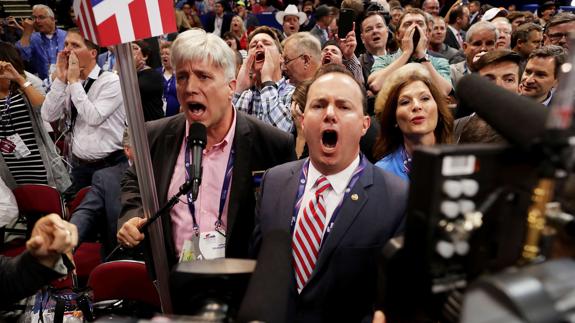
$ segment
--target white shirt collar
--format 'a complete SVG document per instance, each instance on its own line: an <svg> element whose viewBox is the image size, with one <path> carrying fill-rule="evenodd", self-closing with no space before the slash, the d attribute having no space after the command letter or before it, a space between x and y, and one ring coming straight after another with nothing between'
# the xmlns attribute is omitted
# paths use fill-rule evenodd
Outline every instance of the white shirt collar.
<svg viewBox="0 0 575 323"><path fill-rule="evenodd" d="M353 173L359 164L360 158L358 154L354 160L343 170L335 174L330 175L326 176L333 189L338 195L343 193L351 179ZM310 159L306 188L310 189L322 174L315 168Z"/></svg>
<svg viewBox="0 0 575 323"><path fill-rule="evenodd" d="M94 79L98 79L99 74L101 69L98 65L99 64L95 64L94 68L92 70L88 76L88 78Z"/></svg>

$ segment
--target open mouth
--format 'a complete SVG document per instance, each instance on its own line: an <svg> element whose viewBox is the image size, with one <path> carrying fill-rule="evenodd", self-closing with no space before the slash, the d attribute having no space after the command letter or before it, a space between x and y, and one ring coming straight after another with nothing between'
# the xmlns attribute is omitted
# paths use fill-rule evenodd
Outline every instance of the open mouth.
<svg viewBox="0 0 575 323"><path fill-rule="evenodd" d="M378 36L374 37L373 36L373 41L376 42L380 40L381 38Z"/></svg>
<svg viewBox="0 0 575 323"><path fill-rule="evenodd" d="M205 113L206 108L203 104L193 102L195 103L189 103L188 106L188 110L194 115L199 115L203 114L204 111Z"/></svg>
<svg viewBox="0 0 575 323"><path fill-rule="evenodd" d="M322 61L322 64L327 64L331 63L332 59L330 56L325 56Z"/></svg>
<svg viewBox="0 0 575 323"><path fill-rule="evenodd" d="M265 52L261 51L262 52L256 52L255 61L258 62L263 62L265 59Z"/></svg>
<svg viewBox="0 0 575 323"><path fill-rule="evenodd" d="M322 134L321 140L323 145L324 146L328 148L334 148L337 144L338 138L338 134L336 131L330 130L324 130Z"/></svg>

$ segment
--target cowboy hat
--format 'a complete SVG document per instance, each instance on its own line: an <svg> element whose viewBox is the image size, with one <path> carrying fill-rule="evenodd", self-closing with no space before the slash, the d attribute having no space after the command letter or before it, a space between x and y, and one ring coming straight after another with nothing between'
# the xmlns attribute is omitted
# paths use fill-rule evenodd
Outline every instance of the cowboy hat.
<svg viewBox="0 0 575 323"><path fill-rule="evenodd" d="M276 19L280 25L283 25L283 21L285 16L297 16L299 20L299 24L302 25L307 19L307 15L303 12L299 12L299 11L295 5L291 4L286 7L285 11L279 11L276 15Z"/></svg>

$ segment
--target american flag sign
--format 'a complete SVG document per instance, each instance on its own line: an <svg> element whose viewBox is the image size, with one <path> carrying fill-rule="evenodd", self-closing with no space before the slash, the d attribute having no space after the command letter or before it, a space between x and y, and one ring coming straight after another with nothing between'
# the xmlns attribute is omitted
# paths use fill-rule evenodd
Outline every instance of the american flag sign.
<svg viewBox="0 0 575 323"><path fill-rule="evenodd" d="M75 0L73 7L76 14L77 24L85 38L103 47L130 42L177 31L173 0Z"/></svg>

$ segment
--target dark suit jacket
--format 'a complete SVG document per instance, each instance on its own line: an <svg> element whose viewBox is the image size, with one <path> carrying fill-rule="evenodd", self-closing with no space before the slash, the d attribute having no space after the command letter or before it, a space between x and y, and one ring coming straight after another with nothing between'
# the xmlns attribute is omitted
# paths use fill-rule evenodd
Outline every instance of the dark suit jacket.
<svg viewBox="0 0 575 323"><path fill-rule="evenodd" d="M230 27L232 18L233 17L232 15L228 13L224 13L222 25L221 30L222 37L224 33L230 31ZM214 31L215 25L215 14L210 14L207 19L207 23L204 27L205 31L210 33Z"/></svg>
<svg viewBox="0 0 575 323"><path fill-rule="evenodd" d="M40 264L39 264L27 251L13 258L0 256L0 309L24 298L32 295L45 285L54 280L62 276L53 270Z"/></svg>
<svg viewBox="0 0 575 323"><path fill-rule="evenodd" d="M121 202L120 198L121 188L120 181L129 165L127 161L96 171L93 176L90 190L76 209L73 214L70 222L76 225L78 229L79 243L94 240L99 234L102 244L102 256L108 255L117 244L117 224L121 209Z"/></svg>
<svg viewBox="0 0 575 323"><path fill-rule="evenodd" d="M255 193L252 172L264 170L295 159L295 151L292 136L241 112L236 112L237 117L235 135L233 142L235 156L227 218L226 257L244 258L248 257L248 243L254 227ZM168 198L168 190L181 145L185 135L185 117L182 113L175 116L162 119L147 123L148 137L158 199L160 207L166 203ZM129 219L143 214L137 178L134 167L129 167L122 181L122 214L118 224L118 228ZM167 256L170 262L170 267L175 264L177 260L172 233L171 218L165 215L162 219Z"/></svg>
<svg viewBox="0 0 575 323"><path fill-rule="evenodd" d="M453 48L457 49L457 50L461 49L461 47L458 42L456 36L449 27L446 27L446 37L444 41L444 43Z"/></svg>
<svg viewBox="0 0 575 323"><path fill-rule="evenodd" d="M404 215L407 203L407 183L367 162L367 166L350 193L346 196L337 219L330 234L322 245L316 266L307 284L298 296L296 289L295 276L292 270L292 281L290 293L291 305L295 307L295 317L290 317L286 322L358 322L373 311L372 307L376 296L377 274L377 255L388 240L402 231L404 224ZM300 160L273 168L267 172L262 183L261 193L256 216L256 228L252 242L252 252L257 253L262 237L272 230L290 230L301 170L304 161ZM350 199L353 194L357 194L358 200Z"/></svg>

